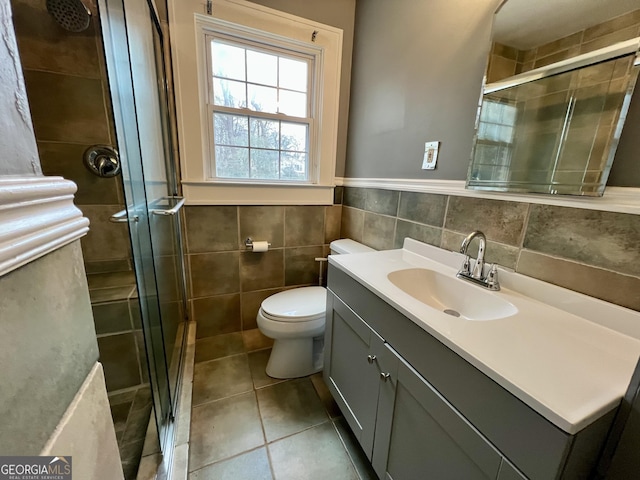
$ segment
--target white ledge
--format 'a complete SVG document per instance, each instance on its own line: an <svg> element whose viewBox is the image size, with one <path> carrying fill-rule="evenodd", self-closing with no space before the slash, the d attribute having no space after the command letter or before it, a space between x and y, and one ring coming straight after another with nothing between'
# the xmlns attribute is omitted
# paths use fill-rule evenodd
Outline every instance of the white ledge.
<svg viewBox="0 0 640 480"><path fill-rule="evenodd" d="M80 238L88 232L89 220L83 217L82 212L72 203L77 188L74 183L60 177L18 176L0 177L0 264L0 277L30 262Z"/></svg>
<svg viewBox="0 0 640 480"><path fill-rule="evenodd" d="M459 180L396 179L390 178L357 178L335 177L336 186L386 189L468 197L551 205L640 215L640 188L622 187L607 187L603 197L593 197L558 195L523 194L470 190L465 188L465 181Z"/></svg>

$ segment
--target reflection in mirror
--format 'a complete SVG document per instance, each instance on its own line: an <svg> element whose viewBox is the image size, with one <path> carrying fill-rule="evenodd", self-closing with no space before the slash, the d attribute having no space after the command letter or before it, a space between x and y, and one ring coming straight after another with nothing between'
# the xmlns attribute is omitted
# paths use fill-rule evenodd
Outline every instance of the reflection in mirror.
<svg viewBox="0 0 640 480"><path fill-rule="evenodd" d="M582 0L580 13L575 11L575 0L560 0L531 2L527 0L508 0L495 16L494 40L487 72L488 82L479 115L473 154L467 182L467 188L506 191L602 196L639 69L635 66L640 30L640 12L637 0L612 0L605 3L599 0Z"/></svg>

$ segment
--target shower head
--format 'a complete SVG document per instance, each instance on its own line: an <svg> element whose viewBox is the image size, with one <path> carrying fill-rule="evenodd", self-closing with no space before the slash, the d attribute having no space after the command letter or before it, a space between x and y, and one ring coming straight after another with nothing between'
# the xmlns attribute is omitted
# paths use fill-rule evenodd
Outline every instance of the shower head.
<svg viewBox="0 0 640 480"><path fill-rule="evenodd" d="M46 6L49 13L53 16L57 23L65 29L72 32L81 32L87 29L90 24L91 13L81 0L46 0Z"/></svg>

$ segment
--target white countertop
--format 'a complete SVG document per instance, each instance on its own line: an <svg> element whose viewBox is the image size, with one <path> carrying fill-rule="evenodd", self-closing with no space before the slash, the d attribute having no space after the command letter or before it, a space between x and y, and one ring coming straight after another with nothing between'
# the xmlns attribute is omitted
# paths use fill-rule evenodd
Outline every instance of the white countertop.
<svg viewBox="0 0 640 480"><path fill-rule="evenodd" d="M473 321L448 315L421 302L394 285L386 278L390 272L412 268L426 268L455 277L462 257L458 254L407 239L404 249L346 255L329 256L330 263L345 272L384 300L565 432L574 434L616 407L625 393L640 355L640 313L508 271L500 270L501 291L486 293L500 296L518 308L518 313L510 317L485 321Z"/></svg>

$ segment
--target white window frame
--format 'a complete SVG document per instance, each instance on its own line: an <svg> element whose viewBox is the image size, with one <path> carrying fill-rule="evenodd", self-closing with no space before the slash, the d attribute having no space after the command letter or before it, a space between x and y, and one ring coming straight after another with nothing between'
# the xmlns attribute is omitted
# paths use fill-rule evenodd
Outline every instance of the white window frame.
<svg viewBox="0 0 640 480"><path fill-rule="evenodd" d="M203 32L207 71L206 78L208 83L207 110L209 146L209 179L215 181L237 183L238 181L256 183L273 182L287 184L316 184L318 171L317 164L319 155L317 150L318 124L315 120L316 113L321 100L318 95L317 83L321 80L316 73L315 65L318 60L319 52L291 42L286 39L275 39L271 36L265 39L264 35L252 33L250 40L244 36L244 29L239 32L237 28L225 26L214 30L205 27ZM215 40L227 41L232 45L240 45L246 48L254 47L263 51L298 60L306 61L308 67L307 92L307 117L303 118L280 114L271 114L248 109L236 109L214 105L213 72L211 61L211 43ZM233 179L222 177L217 177L215 170L215 146L212 120L214 112L236 115L246 115L250 117L278 120L290 123L302 123L308 125L307 152L307 158L308 180ZM269 43L268 45L258 41L260 38Z"/></svg>
<svg viewBox="0 0 640 480"><path fill-rule="evenodd" d="M342 30L268 8L243 0L213 0L213 16L202 15L202 0L169 0L171 15L170 29L183 192L189 205L222 204L332 204L336 157L342 42ZM257 181L253 179L223 179L211 178L209 156L210 148L209 91L207 50L204 36L212 31L237 37L251 38L258 42L290 50L292 45L299 51L314 58L315 93L310 102L313 108L315 133L311 135L309 148L315 155L314 170L305 184L286 181Z"/></svg>

